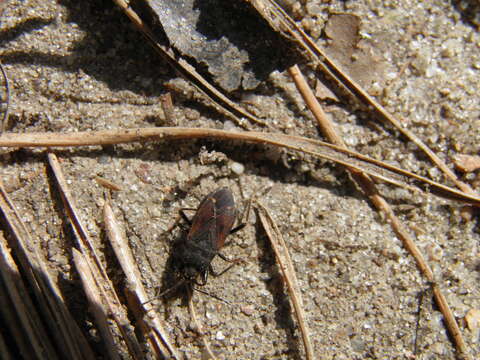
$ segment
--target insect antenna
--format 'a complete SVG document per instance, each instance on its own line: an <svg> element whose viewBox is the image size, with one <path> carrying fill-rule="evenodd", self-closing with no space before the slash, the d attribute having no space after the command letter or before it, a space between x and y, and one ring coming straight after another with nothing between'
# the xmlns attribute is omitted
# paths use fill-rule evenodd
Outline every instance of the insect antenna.
<svg viewBox="0 0 480 360"><path fill-rule="evenodd" d="M152 299L146 301L141 305L145 305L157 299L158 299L175 290L182 285L186 283L194 290L209 296L217 300L229 305L233 305L228 301L223 299L217 296L200 289L192 286L186 279L179 280L176 284L169 288L159 294L155 295Z"/></svg>
<svg viewBox="0 0 480 360"><path fill-rule="evenodd" d="M182 285L186 283L186 279L179 280L176 284L169 288L159 294L155 295L152 299L148 300L141 304L143 305L147 304L155 300L160 298L173 291Z"/></svg>
<svg viewBox="0 0 480 360"><path fill-rule="evenodd" d="M199 292L209 296L219 301L223 302L228 305L233 305L230 302L207 292L203 290L196 288L192 286L191 287L192 289Z"/></svg>

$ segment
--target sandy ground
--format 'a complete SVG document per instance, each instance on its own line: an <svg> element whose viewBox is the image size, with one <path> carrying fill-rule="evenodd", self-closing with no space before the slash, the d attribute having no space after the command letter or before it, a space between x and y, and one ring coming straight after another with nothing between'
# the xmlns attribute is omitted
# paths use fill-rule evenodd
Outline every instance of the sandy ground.
<svg viewBox="0 0 480 360"><path fill-rule="evenodd" d="M124 279L104 238L101 209L104 190L94 179L99 175L125 188L113 196L114 209L122 222L151 296L157 287L165 285L171 239L180 236L180 229L167 233L181 207L196 207L203 196L220 186L231 187L241 210L246 200L256 193L270 209L288 242L298 276L318 359L409 359L416 352L417 359L454 359L454 351L430 292L412 260L385 221L337 166L322 162L303 162L301 156L282 153L275 149L237 143L198 141L57 150L91 236L95 238L110 273L121 290ZM1 26L1 59L11 80L12 94L9 132L72 131L154 126L165 121L158 97L168 89L182 87L176 76L109 1L30 0L11 1L3 16ZM478 154L480 139L480 35L472 20L472 11L446 1L363 1L285 2L296 17L317 37L331 13L344 12L360 16L362 37L369 42L384 77L366 88L449 164L454 154ZM221 277L211 279L204 289L235 304L230 307L198 292L194 301L215 350L222 359L302 359L302 345L274 256L254 215L246 228L232 237L234 242L223 251L229 257L246 261ZM426 255L462 327L463 334L474 357L480 357L479 328L467 329L463 318L470 309L480 309L478 214L469 220L462 216L460 205L432 197L423 197L389 186L379 187L405 223L415 229L418 244ZM2 178L28 226L32 229L80 327L85 331L99 357L105 356L72 263L71 249L73 241L48 169L44 150L3 150L1 154ZM332 104L326 107L347 142L355 150L443 182L442 177L415 148L362 114L353 112L348 104ZM256 91L234 96L255 114L269 120L276 131L318 138L314 122L285 73L275 73ZM202 350L190 324L187 307L177 298L158 306L172 337L187 359L200 359ZM173 92L176 119L179 126L232 128L230 120L191 98L188 86L181 91ZM479 172L460 176L479 190ZM238 176L231 170L234 162L243 164L245 172ZM216 269L225 266L219 258L213 262Z"/></svg>

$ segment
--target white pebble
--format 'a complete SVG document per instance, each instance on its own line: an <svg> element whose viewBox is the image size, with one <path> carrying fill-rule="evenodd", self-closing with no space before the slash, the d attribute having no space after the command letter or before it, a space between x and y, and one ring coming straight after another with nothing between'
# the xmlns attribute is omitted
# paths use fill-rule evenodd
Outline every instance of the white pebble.
<svg viewBox="0 0 480 360"><path fill-rule="evenodd" d="M224 123L224 127L223 125L225 131L236 131L237 129L236 125L231 121L230 120L226 120Z"/></svg>
<svg viewBox="0 0 480 360"><path fill-rule="evenodd" d="M237 175L240 175L244 173L245 168L243 164L236 162L232 162L230 166L232 171L233 172Z"/></svg>

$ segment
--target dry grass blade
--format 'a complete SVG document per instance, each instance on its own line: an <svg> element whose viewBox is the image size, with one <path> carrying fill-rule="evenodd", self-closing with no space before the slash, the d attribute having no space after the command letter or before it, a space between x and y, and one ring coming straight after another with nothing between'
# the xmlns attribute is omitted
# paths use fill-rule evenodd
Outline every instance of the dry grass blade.
<svg viewBox="0 0 480 360"><path fill-rule="evenodd" d="M86 259L81 252L75 249L72 249L72 254L76 269L80 276L83 286L86 295L90 306L90 310L95 317L96 323L104 341L110 359L120 359L118 352L116 350L114 337L110 329L108 315L108 307L103 304L100 290L98 288Z"/></svg>
<svg viewBox="0 0 480 360"><path fill-rule="evenodd" d="M135 294L138 305L146 303L149 299L142 283L142 278L128 243L116 220L112 209L107 199L104 206L104 219L108 238L125 275L131 292ZM164 325L157 312L152 309L150 305L145 305L150 309L143 309L148 313L149 321L144 323L148 338L151 343L153 349L161 351L157 356L161 355L165 358L172 357L178 360L179 356L176 349L170 341L167 333L164 329ZM138 321L143 321L144 312L135 313ZM155 335L160 334L160 339ZM138 308L141 306L137 306L133 308Z"/></svg>
<svg viewBox="0 0 480 360"><path fill-rule="evenodd" d="M454 340L457 349L462 356L468 357L468 350L457 323L453 314L439 287L435 282L434 274L425 259L423 255L406 228L395 214L390 206L386 201L379 193L374 182L366 175L354 169L347 167L354 179L378 210L386 215L392 228L405 247L414 258L420 270L427 280L433 284L433 291L436 302L444 317L448 329ZM337 133L331 121L325 116L324 112L300 71L298 67L294 65L289 71L296 85L304 100L316 119L324 136L337 145L345 147L343 140Z"/></svg>
<svg viewBox="0 0 480 360"><path fill-rule="evenodd" d="M29 320L35 322L35 326L38 331L46 353L51 354L51 358L55 358L54 351L49 349L56 347L48 344L52 340L44 335L46 331L42 329L40 318L44 319L45 325L53 336L55 344L60 357L66 357L72 359L94 359L93 353L87 342L65 305L60 290L49 271L46 263L16 209L0 181L0 208L11 231L15 242L15 256L18 260L23 273L28 280L29 285L33 291L42 316L38 315L36 320L32 311ZM25 297L23 301L27 303L28 308L34 308Z"/></svg>
<svg viewBox="0 0 480 360"><path fill-rule="evenodd" d="M204 335L204 331L196 313L193 302L192 289L189 287L187 287L189 292L188 297L188 302L189 310L197 331L200 335L201 338L204 345L205 354L203 356L202 354L202 359L205 358L212 360L216 360L217 359L212 350L208 341Z"/></svg>
<svg viewBox="0 0 480 360"><path fill-rule="evenodd" d="M49 152L48 157L49 163L53 171L55 178L60 189L60 193L64 202L65 207L68 216L72 224L74 229L78 234L79 240L81 240L78 244L83 253L88 253L95 262L101 272L103 277L108 278L99 257L85 227L80 219L78 210L76 207L75 202L63 174L60 164L56 155Z"/></svg>
<svg viewBox="0 0 480 360"><path fill-rule="evenodd" d="M315 359L314 351L310 339L310 335L305 318L306 318L300 291L293 264L289 255L286 244L276 224L266 208L262 204L257 202L258 212L260 219L273 248L284 279L286 283L299 325L306 353L306 358L310 360Z"/></svg>
<svg viewBox="0 0 480 360"><path fill-rule="evenodd" d="M140 17L125 0L113 0L124 12L138 29L147 39L161 56L188 81L192 84L205 95L225 113L237 122L241 126L246 128L246 123L241 119L244 118L268 128L268 124L243 109L227 97L221 92L213 86L206 80L188 63L174 54L172 50L167 47L162 45L148 26L144 23Z"/></svg>
<svg viewBox="0 0 480 360"><path fill-rule="evenodd" d="M227 139L273 145L304 153L338 163L363 172L383 181L406 188L412 191L427 188L431 192L446 198L462 201L480 207L480 197L473 194L468 194L407 171L349 150L343 147L320 141L302 137L274 133L248 132L232 132L213 129L172 127L164 127L162 128L142 128L123 130L110 130L91 132L80 132L67 134L63 133L42 133L18 134L8 133L0 136L0 146L9 147L48 147L57 146L61 147L74 146L101 145L116 144L133 142L184 139L201 138L208 138Z"/></svg>
<svg viewBox="0 0 480 360"><path fill-rule="evenodd" d="M56 359L57 357L53 348L48 339L43 336L45 329L41 323L35 308L21 279L21 275L11 255L7 242L2 233L0 233L0 275L6 290L3 294L5 303L8 297L11 306L2 306L3 317L8 316L5 312L12 312L11 317L14 317L13 312L14 312L19 321L8 321L8 327L16 327L16 330L9 329L14 334L22 353L31 354L39 358L47 354L49 358Z"/></svg>
<svg viewBox="0 0 480 360"><path fill-rule="evenodd" d="M49 163L54 173L67 214L77 238L77 243L81 251L85 258L103 297L103 301L107 304L110 313L113 317L120 331L132 357L138 359L143 357L140 345L137 340L129 320L114 289L114 287L107 275L105 269L96 253L93 243L88 234L79 216L73 197L65 180L57 157L53 153L48 154Z"/></svg>
<svg viewBox="0 0 480 360"><path fill-rule="evenodd" d="M256 0L252 3L262 15L271 24L274 29L295 40L308 55L307 58L319 65L323 72L327 74L353 94L364 104L372 110L378 118L384 122L392 125L405 136L418 146L444 174L460 188L464 192L470 194L475 194L469 185L457 179L457 177L439 157L413 133L407 129L391 114L374 99L358 84L339 67L297 24L274 0L268 0L262 1Z"/></svg>

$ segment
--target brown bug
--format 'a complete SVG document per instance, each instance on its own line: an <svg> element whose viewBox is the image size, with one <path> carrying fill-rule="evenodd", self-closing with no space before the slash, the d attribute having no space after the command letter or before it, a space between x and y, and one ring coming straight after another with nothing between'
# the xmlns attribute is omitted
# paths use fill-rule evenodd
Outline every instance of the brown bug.
<svg viewBox="0 0 480 360"><path fill-rule="evenodd" d="M237 213L233 196L231 192L228 188L220 188L207 195L200 203L192 220L185 215L184 210L196 210L194 209L181 209L180 213L187 223L191 225L190 229L185 239L177 243L173 258L173 265L181 274L183 278L174 285L154 297L157 298L162 297L184 284L191 289L201 292L228 304L229 302L192 286L195 284L201 286L206 284L209 272L215 276L219 276L229 270L237 261L228 260L219 250L224 244L227 236L243 228L247 224L243 223L232 229ZM234 263L219 273L216 273L211 266L211 262L216 255L220 257L225 261ZM250 209L250 201L247 208L247 219ZM197 281L197 276L201 276L201 282ZM153 300L153 299L143 303L145 304Z"/></svg>
<svg viewBox="0 0 480 360"><path fill-rule="evenodd" d="M191 222L190 222L182 210L181 212L182 216L187 222L191 223L191 227L186 237L179 245L176 260L176 266L184 278L185 281L202 286L206 284L209 272L214 276L218 276L229 270L233 265L228 267L220 273L216 273L211 266L212 259L217 255L225 261L232 262L218 251L224 244L227 236L243 228L246 224L241 224L232 229L236 218L237 213L233 196L230 190L224 187L216 190L206 196L201 202ZM199 283L197 280L198 276L202 279Z"/></svg>

